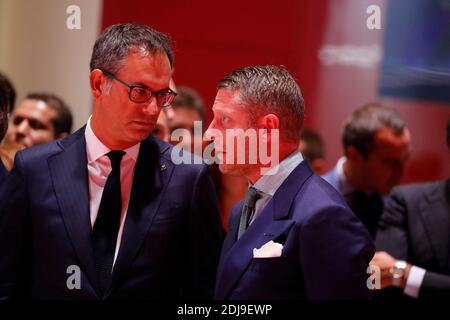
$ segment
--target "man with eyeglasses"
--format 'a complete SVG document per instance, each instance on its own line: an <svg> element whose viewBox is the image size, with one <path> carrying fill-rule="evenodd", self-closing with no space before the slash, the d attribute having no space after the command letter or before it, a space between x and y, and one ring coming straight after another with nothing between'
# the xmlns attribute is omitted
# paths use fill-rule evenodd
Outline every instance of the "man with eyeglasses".
<svg viewBox="0 0 450 320"><path fill-rule="evenodd" d="M90 83L95 102L93 112L85 127L60 141L19 152L4 195L0 198L0 298L27 297L42 299L204 299L212 296L222 234L216 199L205 195L214 191L207 167L203 165L175 165L170 157L172 147L151 135L160 111L171 103L176 94L168 88L172 73L173 54L169 37L147 26L132 24L118 24L107 28L95 43L91 60Z"/></svg>

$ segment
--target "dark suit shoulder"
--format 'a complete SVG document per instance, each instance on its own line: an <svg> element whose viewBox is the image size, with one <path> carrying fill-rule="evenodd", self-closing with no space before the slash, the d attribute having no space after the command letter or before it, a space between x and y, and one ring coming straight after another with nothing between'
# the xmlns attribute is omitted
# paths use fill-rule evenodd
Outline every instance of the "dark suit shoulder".
<svg viewBox="0 0 450 320"><path fill-rule="evenodd" d="M446 188L446 184L449 181L432 181L434 182L417 183L399 186L395 187L392 191L390 197L395 199L404 201L410 205L418 204L426 198L434 199L439 198L445 197Z"/></svg>
<svg viewBox="0 0 450 320"><path fill-rule="evenodd" d="M296 196L293 205L294 220L296 220L297 224L304 225L316 224L325 225L335 225L338 221L358 225L359 230L364 228L357 217L353 213L344 200L338 191L327 182L317 175L312 175L305 183Z"/></svg>
<svg viewBox="0 0 450 320"><path fill-rule="evenodd" d="M30 162L37 162L44 161L53 155L58 153L62 151L62 149L56 140L49 143L35 146L22 150L17 153L16 157L22 159L20 160L27 163Z"/></svg>
<svg viewBox="0 0 450 320"><path fill-rule="evenodd" d="M299 192L297 198L302 196L302 200L307 202L312 206L310 207L318 209L323 207L336 206L341 207L347 211L348 207L344 200L338 191L330 184L321 177L314 174L305 182L305 184Z"/></svg>
<svg viewBox="0 0 450 320"><path fill-rule="evenodd" d="M18 152L19 157L21 160L26 162L31 161L45 161L50 157L61 152L62 151L67 148L80 139L84 139L85 126L71 134L65 137L51 142L46 144L37 145Z"/></svg>

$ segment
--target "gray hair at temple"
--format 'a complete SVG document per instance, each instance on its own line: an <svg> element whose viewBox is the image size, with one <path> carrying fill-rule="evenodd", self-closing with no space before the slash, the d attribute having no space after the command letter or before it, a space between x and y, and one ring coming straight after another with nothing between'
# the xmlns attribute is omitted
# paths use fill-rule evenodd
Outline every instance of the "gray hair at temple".
<svg viewBox="0 0 450 320"><path fill-rule="evenodd" d="M346 121L344 127L342 135L342 141L345 154L348 147L351 146L355 147L364 158L368 158L374 147L374 137L378 130L385 128L392 130L396 134L402 134L405 128L405 123L398 113L393 109L376 102L372 102L361 107L354 111Z"/></svg>
<svg viewBox="0 0 450 320"><path fill-rule="evenodd" d="M150 27L145 25L133 24L116 24L109 27L105 30L96 41L93 50L90 63L90 70L99 69L115 74L124 65L127 55L134 50L152 54L161 53L166 53L171 66L173 66L174 56L170 37L166 34L157 31Z"/></svg>
<svg viewBox="0 0 450 320"><path fill-rule="evenodd" d="M232 72L221 79L218 84L218 89L224 89L239 90L239 100L248 110L249 121L253 124L260 117L272 113L278 116L280 121L280 136L289 141L296 142L300 141L300 133L303 122L305 109L303 96L300 89L295 80L283 66L253 66L239 69Z"/></svg>

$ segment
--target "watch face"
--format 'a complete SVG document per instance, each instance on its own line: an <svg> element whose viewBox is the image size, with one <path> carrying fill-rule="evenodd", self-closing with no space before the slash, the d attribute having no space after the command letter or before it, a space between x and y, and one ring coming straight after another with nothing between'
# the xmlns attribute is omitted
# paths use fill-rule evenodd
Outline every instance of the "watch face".
<svg viewBox="0 0 450 320"><path fill-rule="evenodd" d="M399 269L406 269L407 265L405 261L398 261L397 263L396 261L395 267Z"/></svg>
<svg viewBox="0 0 450 320"><path fill-rule="evenodd" d="M405 270L407 266L407 263L404 261L397 261L394 265L390 270L390 271L392 277L393 285L396 286L400 286L400 282L403 277L405 273Z"/></svg>

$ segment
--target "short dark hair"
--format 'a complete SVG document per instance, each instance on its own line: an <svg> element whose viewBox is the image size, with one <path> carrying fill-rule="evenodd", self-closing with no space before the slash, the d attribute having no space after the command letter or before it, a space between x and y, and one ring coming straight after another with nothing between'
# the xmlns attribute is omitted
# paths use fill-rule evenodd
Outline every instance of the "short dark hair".
<svg viewBox="0 0 450 320"><path fill-rule="evenodd" d="M376 102L371 102L355 110L346 121L343 131L342 140L345 154L348 146L354 146L364 158L368 158L374 147L374 138L377 131L384 128L388 128L397 134L401 134L405 128L405 123L398 113L393 109Z"/></svg>
<svg viewBox="0 0 450 320"><path fill-rule="evenodd" d="M162 52L166 54L172 68L174 57L170 37L166 34L157 31L146 25L134 24L129 23L127 24L117 24L109 26L100 36L96 41L93 50L90 63L90 70L98 69L110 72L114 74L122 67L127 56L131 50L138 50L142 48L147 52L154 54Z"/></svg>
<svg viewBox="0 0 450 320"><path fill-rule="evenodd" d="M4 74L0 73L0 80L5 87L6 89L6 96L4 97L7 97L9 107L8 108L10 113L12 112L15 105L16 97L16 91L13 85L9 79Z"/></svg>
<svg viewBox="0 0 450 320"><path fill-rule="evenodd" d="M302 154L310 163L314 160L319 159L323 159L325 154L323 141L320 135L316 132L310 129L304 128L301 131L300 137L301 141L306 141L307 149L302 150Z"/></svg>
<svg viewBox="0 0 450 320"><path fill-rule="evenodd" d="M205 111L205 107L202 99L196 91L188 87L180 86L176 88L177 94L171 106L175 109L183 108L194 110L198 113L200 120L204 121Z"/></svg>
<svg viewBox="0 0 450 320"><path fill-rule="evenodd" d="M294 141L299 141L301 128L303 123L304 113L304 100L300 89L295 80L283 66L254 66L250 67L245 67L234 71L222 78L219 82L218 89L224 89L239 90L240 101L249 109L250 122L254 122L259 117L266 114L272 113L280 117L280 136L283 131L286 139Z"/></svg>
<svg viewBox="0 0 450 320"><path fill-rule="evenodd" d="M10 81L4 75L0 73L0 141L2 140L7 130L8 126L8 118L7 116L15 99L15 92L13 87Z"/></svg>
<svg viewBox="0 0 450 320"><path fill-rule="evenodd" d="M56 116L52 120L54 128L54 136L56 137L63 133L71 134L72 125L73 121L71 112L69 108L63 100L59 97L53 94L45 93L29 93L25 99L29 99L41 101L45 102L48 107L56 112Z"/></svg>

